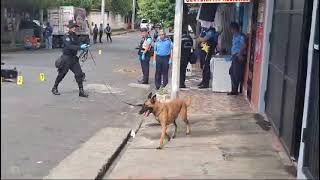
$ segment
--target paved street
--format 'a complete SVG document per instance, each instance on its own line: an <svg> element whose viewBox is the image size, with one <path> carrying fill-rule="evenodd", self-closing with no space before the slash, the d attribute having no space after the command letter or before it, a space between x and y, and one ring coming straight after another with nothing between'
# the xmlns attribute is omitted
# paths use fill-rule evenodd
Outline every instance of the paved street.
<svg viewBox="0 0 320 180"><path fill-rule="evenodd" d="M21 87L14 83L4 82L1 86L1 165L1 178L42 178L48 175L53 168L79 148L93 136L99 136L98 131L115 131L119 133L106 132L100 134L109 135L104 144L118 146L124 135L119 132L127 133L131 129L137 127L141 120L136 116L137 109L119 102L108 90L105 86L106 82L111 88L111 91L122 99L134 103L141 102L146 93L146 89L129 87L128 83L135 83L140 74L140 67L137 60L135 48L140 40L140 35L136 32L113 37L113 44L106 43L93 45L91 51L96 60L97 66L89 58L83 66L86 77L85 88L89 93L89 98L78 98L78 88L71 71L59 86L60 96L53 96L50 91L54 82L57 73L53 63L61 53L59 49L50 50L24 51L13 53L1 53L1 61L6 63L6 66L15 67L20 71L24 78L24 83ZM42 71L45 75L45 81L39 81L39 75ZM119 138L119 142L113 141ZM101 48L102 54L98 53ZM81 161L81 157L76 157Z"/></svg>

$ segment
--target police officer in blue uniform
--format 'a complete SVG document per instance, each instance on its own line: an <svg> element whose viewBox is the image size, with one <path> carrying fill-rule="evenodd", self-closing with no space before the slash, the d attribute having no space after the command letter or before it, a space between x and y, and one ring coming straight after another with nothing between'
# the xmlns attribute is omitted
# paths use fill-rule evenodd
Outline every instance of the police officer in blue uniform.
<svg viewBox="0 0 320 180"><path fill-rule="evenodd" d="M182 35L181 44L181 53L180 70L180 88L186 88L185 81L186 75L186 71L188 64L190 61L192 55L193 41L190 35L184 30Z"/></svg>
<svg viewBox="0 0 320 180"><path fill-rule="evenodd" d="M168 84L168 77L169 65L172 64L172 42L170 38L166 37L166 33L162 30L161 29L159 33L159 37L157 40L155 44L154 51L154 61L153 61L156 65L155 84L157 91L161 86L164 87Z"/></svg>
<svg viewBox="0 0 320 180"><path fill-rule="evenodd" d="M239 84L240 86L240 93L241 91L241 85L243 80L245 64L246 56L246 49L247 45L246 40L246 36L242 33L240 32L240 28L238 24L234 22L233 21L230 25L231 32L233 33L232 46L231 50L232 58L232 62L230 67L229 72L231 79L232 90L227 94L230 95L238 95Z"/></svg>
<svg viewBox="0 0 320 180"><path fill-rule="evenodd" d="M149 78L149 65L150 59L152 55L152 48L151 44L153 40L150 36L148 32L147 28L142 28L141 31L142 38L138 50L139 48L138 54L141 65L143 76L142 80L138 80L139 83L142 84L148 84Z"/></svg>
<svg viewBox="0 0 320 180"><path fill-rule="evenodd" d="M58 75L55 81L55 83L52 89L52 93L55 95L61 95L58 91L58 86L67 73L68 73L69 69L74 73L76 81L78 85L79 89L79 96L82 97L88 97L88 94L84 91L83 86L83 81L85 77L85 72L84 74L79 63L79 59L77 55L78 50L82 49L86 49L90 46L86 44L81 45L78 37L76 33L76 28L80 26L72 22L70 22L68 26L69 30L69 32L65 34L63 41L64 43L63 54L61 57L61 63L58 67Z"/></svg>
<svg viewBox="0 0 320 180"><path fill-rule="evenodd" d="M200 89L205 88L209 88L210 76L211 78L210 69L210 62L211 58L214 53L217 43L216 37L216 33L215 28L211 27L207 28L203 27L203 32L201 33L205 36L203 37L199 37L197 38L197 42L203 44L201 45L203 50L206 51L205 59L202 76L202 80L200 84L198 85Z"/></svg>

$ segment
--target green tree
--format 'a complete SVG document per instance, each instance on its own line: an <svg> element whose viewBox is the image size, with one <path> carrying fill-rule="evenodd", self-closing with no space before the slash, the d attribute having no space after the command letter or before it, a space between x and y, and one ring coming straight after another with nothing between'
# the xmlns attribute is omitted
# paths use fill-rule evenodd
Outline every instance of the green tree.
<svg viewBox="0 0 320 180"><path fill-rule="evenodd" d="M115 12L113 13L118 13L122 15L129 15L132 11L132 0L105 0L105 10L108 11ZM92 0L92 9L101 9L101 1L103 0Z"/></svg>
<svg viewBox="0 0 320 180"><path fill-rule="evenodd" d="M138 0L138 4L139 8L138 13L139 18L149 19L153 22L157 23L158 22L163 22L166 27L174 22L174 21L175 1L171 0L156 0L158 1L150 0Z"/></svg>

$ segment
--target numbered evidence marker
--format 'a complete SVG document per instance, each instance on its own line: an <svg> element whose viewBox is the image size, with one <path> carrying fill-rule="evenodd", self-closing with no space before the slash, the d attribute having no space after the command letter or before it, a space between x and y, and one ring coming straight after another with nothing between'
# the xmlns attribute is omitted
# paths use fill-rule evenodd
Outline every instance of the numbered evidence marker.
<svg viewBox="0 0 320 180"><path fill-rule="evenodd" d="M18 75L17 78L17 85L22 85L23 83L23 76L22 75Z"/></svg>
<svg viewBox="0 0 320 180"><path fill-rule="evenodd" d="M100 56L102 53L102 51L100 50L98 52Z"/></svg>
<svg viewBox="0 0 320 180"><path fill-rule="evenodd" d="M39 81L44 81L45 79L44 73L40 73L39 79L41 80Z"/></svg>

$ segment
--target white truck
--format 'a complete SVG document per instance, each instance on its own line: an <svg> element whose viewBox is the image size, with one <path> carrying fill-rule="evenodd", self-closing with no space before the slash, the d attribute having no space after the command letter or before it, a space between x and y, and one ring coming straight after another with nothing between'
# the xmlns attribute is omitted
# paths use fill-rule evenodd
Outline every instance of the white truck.
<svg viewBox="0 0 320 180"><path fill-rule="evenodd" d="M67 27L70 21L76 22L79 26L79 28L77 28L77 33L81 42L89 44L90 40L89 36L90 32L89 25L87 19L87 15L85 9L71 6L61 6L57 8L48 9L48 22L49 22L53 29L53 41L52 39L53 47L56 48L63 47L63 37L68 31L68 27Z"/></svg>

